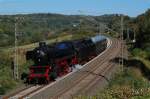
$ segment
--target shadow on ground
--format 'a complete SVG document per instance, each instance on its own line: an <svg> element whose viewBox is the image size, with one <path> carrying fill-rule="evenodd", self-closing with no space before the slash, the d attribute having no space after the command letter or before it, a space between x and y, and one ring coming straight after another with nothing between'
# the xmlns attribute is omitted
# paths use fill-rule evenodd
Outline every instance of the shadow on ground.
<svg viewBox="0 0 150 99"><path fill-rule="evenodd" d="M146 77L149 81L150 79L150 69L147 67L145 65L142 61L136 59L132 59L128 60L127 59L123 59L124 65L124 66L129 67L134 67L140 69L140 70L144 77ZM118 57L115 58L110 61L113 62L120 64L119 63L121 59L122 61L122 58Z"/></svg>

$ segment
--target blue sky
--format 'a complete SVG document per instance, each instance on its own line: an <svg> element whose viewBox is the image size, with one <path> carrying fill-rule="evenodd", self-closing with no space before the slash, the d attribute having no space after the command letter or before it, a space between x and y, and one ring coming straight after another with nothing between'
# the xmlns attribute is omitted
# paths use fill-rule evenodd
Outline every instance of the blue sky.
<svg viewBox="0 0 150 99"><path fill-rule="evenodd" d="M150 0L0 0L0 14L6 14L31 13L52 13L71 14L80 14L79 10L82 11L82 14L99 15L116 13L129 15L130 16L136 16L144 12L149 8L150 8Z"/></svg>

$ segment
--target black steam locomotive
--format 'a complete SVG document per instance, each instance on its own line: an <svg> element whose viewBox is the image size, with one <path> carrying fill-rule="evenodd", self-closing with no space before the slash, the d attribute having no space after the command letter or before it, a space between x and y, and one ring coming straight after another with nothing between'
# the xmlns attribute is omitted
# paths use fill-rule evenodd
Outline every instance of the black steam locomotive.
<svg viewBox="0 0 150 99"><path fill-rule="evenodd" d="M72 71L72 68L77 64L83 64L84 62L89 60L93 58L106 49L107 45L107 39L105 36L97 35L97 36L86 39L75 40L71 41L65 41L49 45L45 45L47 44L44 42L40 42L38 47L31 51L27 51L26 55L26 59L29 60L31 60L35 63L29 68L30 72L27 77L27 82L30 83L47 83L50 81L54 80L59 76L65 75L66 74Z"/></svg>

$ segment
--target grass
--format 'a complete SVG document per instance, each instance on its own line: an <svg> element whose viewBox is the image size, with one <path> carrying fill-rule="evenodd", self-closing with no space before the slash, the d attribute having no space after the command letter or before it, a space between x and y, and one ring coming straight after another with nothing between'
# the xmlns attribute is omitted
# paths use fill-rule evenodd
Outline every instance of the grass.
<svg viewBox="0 0 150 99"><path fill-rule="evenodd" d="M103 97L99 99L150 99L150 86L149 79L144 76L142 71L141 68L137 68L138 66L127 66L129 67L124 67L124 71L116 74L116 75L111 81L108 87L101 93L100 92L100 96L104 96ZM146 69L147 68L149 72L150 70L150 61L146 58L149 57L146 52L139 49L135 49L133 53L132 51L132 57L129 59L134 60L136 60L143 63ZM136 64L138 65L138 63Z"/></svg>
<svg viewBox="0 0 150 99"><path fill-rule="evenodd" d="M112 78L109 84L104 90L97 92L95 96L78 96L73 98L76 99L150 99L150 85L149 80L143 73L141 69L144 68L149 69L146 71L150 71L150 61L148 60L149 56L149 54L147 54L147 52L140 49L134 49L131 53L132 56L131 56L129 60L138 60L133 62L138 62L133 64L136 65L137 63L137 66L124 66L124 70L119 72L115 74L114 78ZM138 67L139 63L143 63L145 67L140 66L140 68Z"/></svg>
<svg viewBox="0 0 150 99"><path fill-rule="evenodd" d="M16 82L13 78L11 67L11 62L9 58L9 54L8 53L0 52L0 76L1 74L0 79L0 96L2 94L6 94L4 93L10 89L14 88L18 83L19 82Z"/></svg>
<svg viewBox="0 0 150 99"><path fill-rule="evenodd" d="M108 87L104 89L105 90L99 92L94 96L79 96L72 98L75 99L150 99L150 85L148 80L143 77L140 71L141 70L139 70L135 68L129 67L130 68L126 68L126 71L118 73L116 75L111 81Z"/></svg>
<svg viewBox="0 0 150 99"><path fill-rule="evenodd" d="M125 67L123 72L118 73L112 80L110 84L100 95L102 94L104 97L101 99L150 99L150 86L149 79L145 76L143 74L141 68L136 68L139 66L128 66L130 67ZM147 54L147 52L140 49L134 49L131 53L132 55L131 60L136 60L143 63L145 67L141 67L143 68L147 68L148 70L146 71L150 71L150 61L148 60L149 54ZM109 96L112 98L107 98L107 96Z"/></svg>
<svg viewBox="0 0 150 99"><path fill-rule="evenodd" d="M146 59L139 57L134 57L134 59L138 60L143 62L146 67L150 70L150 61Z"/></svg>

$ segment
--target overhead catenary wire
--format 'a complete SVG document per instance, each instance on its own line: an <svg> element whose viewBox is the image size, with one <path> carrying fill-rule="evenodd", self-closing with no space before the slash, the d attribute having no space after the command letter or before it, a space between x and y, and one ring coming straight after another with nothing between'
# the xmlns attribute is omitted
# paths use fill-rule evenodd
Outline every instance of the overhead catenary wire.
<svg viewBox="0 0 150 99"><path fill-rule="evenodd" d="M122 42L121 47L121 60L122 70L122 72L124 68L123 67L124 63L123 59L124 55L124 47L123 44L124 46L123 42L124 44L123 40L124 38L123 37L124 25L123 23L124 19L122 15L121 16L121 44Z"/></svg>
<svg viewBox="0 0 150 99"><path fill-rule="evenodd" d="M18 65L18 48L17 45L18 47L17 41L18 43L18 36L17 32L18 33L17 31L18 27L17 29L18 23L17 24L18 20L18 17L15 17L15 39L14 52L14 77L17 81L19 78Z"/></svg>

